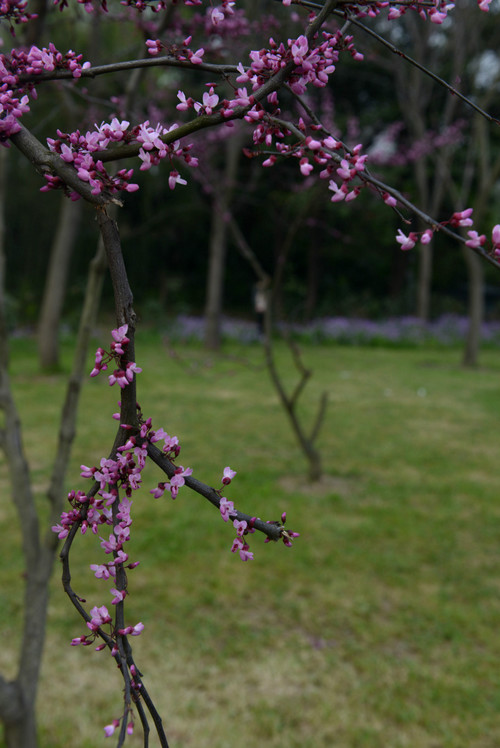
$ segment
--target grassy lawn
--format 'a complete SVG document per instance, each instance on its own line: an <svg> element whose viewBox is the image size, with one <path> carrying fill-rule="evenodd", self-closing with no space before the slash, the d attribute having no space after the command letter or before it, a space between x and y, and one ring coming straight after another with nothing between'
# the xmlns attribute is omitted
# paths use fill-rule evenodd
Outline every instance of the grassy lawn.
<svg viewBox="0 0 500 748"><path fill-rule="evenodd" d="M154 334L137 346L137 360L144 370L138 379L138 395L144 413L182 442L179 464L192 467L195 476L217 487L226 464L239 472L226 494L243 511L276 520L286 508L289 527L302 533L292 549L250 538L255 560L245 564L229 551L233 534L207 502L182 488L176 501L153 499L147 492L161 477L153 464L144 475L146 487L134 497L135 520L129 554L142 563L129 577L128 619L145 623L144 635L133 640L138 664L163 717L172 748L233 748L238 745L272 748L497 748L500 744L500 476L499 467L500 351L485 352L480 370L461 370L459 350L305 347L304 355L315 374L302 400L306 418L324 389L329 392L329 406L320 444L327 474L321 486L307 484L306 466L270 384L259 347L228 346L221 356L211 356L196 347L177 348L174 356ZM107 653L69 646L70 639L86 632L63 595L55 569L39 708L42 748L93 748L108 745L101 728L121 712L121 682ZM64 380L63 376L39 377L31 341L14 341L12 365L19 405L26 423L26 446L42 508ZM22 596L22 569L14 513L8 501L5 466L0 465L2 552L0 588L1 671L13 676ZM99 379L86 382L69 488L85 488L77 466L96 463L111 445L118 392ZM84 536L74 550L74 588L92 604L110 603L108 585L94 579L87 564L103 559L95 537ZM284 348L277 357L291 387L296 378ZM128 744L142 745L139 733Z"/></svg>

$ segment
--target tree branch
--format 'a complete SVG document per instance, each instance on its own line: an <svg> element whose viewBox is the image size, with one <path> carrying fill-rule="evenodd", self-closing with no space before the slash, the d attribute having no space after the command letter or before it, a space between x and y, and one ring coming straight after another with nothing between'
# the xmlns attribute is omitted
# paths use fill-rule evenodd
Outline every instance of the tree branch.
<svg viewBox="0 0 500 748"><path fill-rule="evenodd" d="M35 84L61 80L76 81L82 79L93 79L99 76L122 72L129 72L136 69L160 67L175 67L195 71L200 71L222 76L239 72L236 65L205 63L194 64L188 60L179 60L175 57L167 55L161 57L141 58L133 60L128 60L82 69L80 78L75 79L71 70L57 70L31 75L24 74L18 77L21 83L31 82Z"/></svg>
<svg viewBox="0 0 500 748"><path fill-rule="evenodd" d="M245 513L235 510L235 518L241 521L246 521L257 530L263 533L272 540L277 541L283 536L285 529L280 522L266 522L258 518L256 519ZM184 476L185 484L191 489L205 498L217 508L220 508L220 492L200 481L192 476ZM148 455L163 471L170 478L176 473L176 466L153 444L147 441L146 446Z"/></svg>
<svg viewBox="0 0 500 748"><path fill-rule="evenodd" d="M59 177L64 183L90 203L97 206L102 206L110 202L121 204L116 198L105 192L97 195L92 194L90 185L79 178L74 167L62 160L59 155L48 150L23 124L19 122L20 131L9 137L11 141L33 165L38 173L42 175L52 173Z"/></svg>

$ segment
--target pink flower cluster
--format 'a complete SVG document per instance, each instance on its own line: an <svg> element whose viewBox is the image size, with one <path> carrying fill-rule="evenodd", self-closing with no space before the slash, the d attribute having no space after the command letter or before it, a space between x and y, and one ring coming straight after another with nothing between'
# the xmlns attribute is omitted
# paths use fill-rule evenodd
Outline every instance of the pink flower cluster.
<svg viewBox="0 0 500 748"><path fill-rule="evenodd" d="M150 490L150 493L156 498L160 498L167 488L169 490L172 499L176 499L180 487L185 486L185 477L192 474L192 468L177 467L174 475L170 478L169 482L160 482L155 489ZM169 446L170 446L169 442L170 438L167 434L168 439L164 448L164 451L170 451Z"/></svg>
<svg viewBox="0 0 500 748"><path fill-rule="evenodd" d="M131 535L132 517L132 493L140 488L148 454L147 445L163 441L163 452L172 463L179 456L180 448L177 437L172 437L161 428L153 430L151 418L144 419L139 406L137 407L139 430L118 448L114 457L103 457L97 467L81 466L81 476L94 481L94 487L87 493L80 490L68 493L71 510L62 512L60 522L51 528L62 540L78 525L83 536L89 528L100 540L100 548L112 559L104 563L94 563L89 566L97 579L112 580L111 605L121 606L128 594L127 584L123 580L123 571L135 569L139 562L130 562L126 547ZM97 651L104 649L111 641L111 655L118 655L118 636L139 636L145 627L142 622L125 626L116 626L106 604L91 608L86 625L90 632L72 639L71 646L89 646L100 636L104 641L96 647ZM225 522L232 518L236 536L232 543L231 552L239 554L241 561L254 559L245 536L255 532L254 524L258 518L239 519L233 503L219 493L219 510ZM125 356L130 340L127 336L128 325L112 330L112 341L109 354L98 348L92 376L107 368L107 361ZM167 488L174 499L192 470L179 465L168 482L163 482L149 492L158 499ZM130 665L131 687L139 696L141 684L134 665ZM228 466L224 468L221 482L223 487L229 485L237 473ZM287 533L281 525L283 542L289 547L298 533ZM104 727L105 736L111 736L120 724L121 718ZM134 730L132 714L126 729L129 734ZM125 431L132 431L132 426L120 424ZM283 514L281 520L283 526L287 516Z"/></svg>
<svg viewBox="0 0 500 748"><path fill-rule="evenodd" d="M496 224L492 230L491 249L495 258L500 260L500 225ZM471 248L478 248L483 246L486 242L486 237L484 234L480 235L475 231L473 230L468 232L469 239L464 243Z"/></svg>
<svg viewBox="0 0 500 748"><path fill-rule="evenodd" d="M238 520L236 511L233 502L220 495L219 508L222 519L226 522L233 518L233 526L237 532L236 537L233 541L231 548L232 553L238 552L241 560L244 561L253 560L253 553L249 550L249 546L243 536L254 532L254 528L245 520ZM228 466L223 471L222 485L225 486L229 485L236 474L237 473Z"/></svg>
<svg viewBox="0 0 500 748"><path fill-rule="evenodd" d="M18 121L22 115L29 111L29 101L28 94L36 98L33 79L45 72L51 72L58 69L71 71L74 78L80 77L82 70L90 67L90 62L81 63L82 55L77 55L70 50L66 54L59 51L51 42L48 48L39 48L33 45L27 52L21 49L13 49L10 55L0 55L0 142L4 142L13 134L19 131L20 126Z"/></svg>
<svg viewBox="0 0 500 748"><path fill-rule="evenodd" d="M107 540L101 537L101 546L107 554L112 554L114 559L104 564L91 564L91 568L97 578L105 580L117 577L117 567L132 569L137 566L139 562L127 563L129 557L123 546L130 538L130 528L132 521L130 513L132 502L127 495L140 486L140 473L145 463L145 452L136 447L133 452L123 449L117 460L101 459L100 469L83 466L81 476L93 478L101 485L97 494L88 496L80 492L70 492L68 499L72 505L72 511L62 513L60 524L53 526L52 530L61 538L66 537L75 522L80 521L82 535L90 525L93 533L97 535L103 525L113 526ZM145 626L141 623L114 631L111 617L105 605L91 609L91 620L86 623L92 633L72 640L73 647L80 644L87 646L93 642L103 626L110 623L110 636L115 639L117 635L139 635ZM127 590L113 587L111 604L116 605L124 600ZM110 506L118 500L120 486L124 488L127 496L119 500L115 520ZM97 649L102 649L104 645L100 645Z"/></svg>
<svg viewBox="0 0 500 748"><path fill-rule="evenodd" d="M323 179L329 179L329 189L333 194L331 198L332 203L344 200L348 202L356 198L364 185L359 183L352 185L353 181L364 171L367 155L361 153L362 145L358 144L351 151L340 141L336 140L331 134L314 136L307 135L299 145L295 144L276 143L276 151L282 156L298 158L300 171L304 177L308 177L314 170L314 164L323 167L319 173L319 177ZM273 126L269 127L266 122L261 122L254 131L254 142L267 145L271 144L273 138L284 138L288 133ZM264 167L274 165L277 159L276 155L272 154L262 163ZM300 118L298 129L305 133L307 128L304 122ZM309 126L313 132L322 129L315 125ZM342 157L337 153L343 151ZM337 179L330 179L333 175Z"/></svg>
<svg viewBox="0 0 500 748"><path fill-rule="evenodd" d="M116 382L122 389L132 382L135 374L141 373L142 369L137 366L135 362L127 362L123 368L121 358L125 353L127 346L130 341L126 334L128 331L128 325L126 324L111 331L113 339L110 348L110 352L106 352L103 348L99 347L96 351L94 367L90 373L90 377L95 377L102 371L107 370L109 362L113 360L121 367L108 376L109 385L113 386Z"/></svg>
<svg viewBox="0 0 500 748"><path fill-rule="evenodd" d="M366 156L361 155L361 145L357 146L351 151L329 133L318 134L324 129L318 125L310 125L309 129L314 135L307 135L307 125L299 118L298 128L304 135L299 144L285 142L285 137L292 135L286 127L279 127L268 117L261 103L255 100L254 93L248 94L247 87L239 87L235 99L221 102L221 111L226 116L232 114L236 106L248 107L245 117L247 121L255 123L253 138L254 144L269 149L274 145L276 153L271 153L263 162L263 167L270 167L276 163L278 156L298 158L301 175L307 177L312 173L315 163L323 168L318 176L329 179L335 175L341 179L341 186L334 180L330 180L330 190L334 193L331 201L352 200L359 194L360 186L352 187L351 182L364 168ZM304 35L288 40L288 46L277 45L271 38L268 49L250 52L251 64L248 70L239 65L240 74L235 80L240 84L251 83L252 93L256 91L272 76L292 61L295 66L289 80L291 88L298 94L303 94L309 84L321 88L327 84L329 75L333 72L341 51L348 51L356 61L364 58L354 47L351 36L343 36L341 31L334 33L322 32L322 41L311 46ZM267 102L276 108L273 114L280 115L277 95L275 91L267 97ZM342 160L335 152L343 149Z"/></svg>
<svg viewBox="0 0 500 748"><path fill-rule="evenodd" d="M135 138L142 146L139 152L139 157L142 162L140 170L148 170L151 166L156 165L163 159L168 157L171 162L174 157L181 159L190 167L198 167L198 160L190 154L192 148L192 144L181 146L180 141L176 140L168 144L163 143L161 137L177 129L177 125L173 125L169 128L165 128L159 125L155 128L149 125L149 120L136 127L134 132ZM175 169L171 169L168 182L170 189L174 189L176 184L186 185L186 180L180 177L179 172Z"/></svg>
<svg viewBox="0 0 500 748"><path fill-rule="evenodd" d="M25 23L32 19L37 17L37 14L26 12L28 5L27 0L1 0L0 5L0 19L8 21L12 29L12 23Z"/></svg>
<svg viewBox="0 0 500 748"><path fill-rule="evenodd" d="M141 162L140 170L147 170L167 157L172 161L173 157L183 159L188 166L194 167L198 165L197 159L190 155L192 144L181 146L179 140L166 144L161 138L178 127L174 124L169 129L158 124L154 129L148 120L130 129L128 120L121 121L116 117L109 123L103 123L99 126L95 125L95 130L82 135L79 130L68 134L57 130L58 138L47 140L50 150L59 154L64 161L73 165L79 178L90 185L92 194L100 194L104 189L113 194L119 191L133 192L139 189L139 185L130 181L133 175L133 169L121 169L112 177L106 170L101 159L95 158L95 154L103 151L110 145L121 143L140 143L139 158ZM44 175L47 182L42 191L60 188L63 182L57 177L52 175ZM169 185L172 190L176 184L186 185L185 181L176 169L172 169L169 178ZM78 195L73 193L72 197L78 200Z"/></svg>
<svg viewBox="0 0 500 748"><path fill-rule="evenodd" d="M345 11L353 13L359 20L365 16L374 17L379 15L382 9L389 7L388 20L394 20L399 18L407 12L411 10L417 12L424 20L428 18L432 23L441 24L447 18L448 12L454 8L454 2L449 0L434 0L434 3L429 7L425 7L417 0L403 4L393 5L381 0L374 1L360 4L355 3L349 4L344 6ZM479 9L486 12L488 11L491 0L477 0ZM284 5L289 3L284 0Z"/></svg>
<svg viewBox="0 0 500 748"><path fill-rule="evenodd" d="M431 240L435 231L439 230L439 226L437 226L421 232L410 232L406 236L399 228L396 240L401 246L401 250L409 250L414 248L415 244L419 241L423 244L428 244ZM449 225L455 228L466 228L473 225L473 220L472 218L473 208L468 208L461 211L455 212L448 221L443 221L440 226L444 226ZM467 234L469 238L465 241L465 245L472 249L479 249L486 244L486 235L480 234L475 230L469 230ZM491 246L490 251L494 258L500 259L500 223L493 227L492 231Z"/></svg>
<svg viewBox="0 0 500 748"><path fill-rule="evenodd" d="M176 107L181 112L193 107L198 115L211 115L219 102L219 98L215 91L214 84L209 84L209 91L204 93L202 97L202 102L196 102L190 96L188 99L183 91L179 90L177 96L180 102Z"/></svg>
<svg viewBox="0 0 500 748"><path fill-rule="evenodd" d="M189 47L192 37L188 36L183 42L180 49L176 46L168 48L168 52L174 56L180 61L188 61L195 65L201 64L205 52L204 48L200 48L193 52ZM148 53L153 56L158 55L165 46L159 40L149 39L145 41L148 49Z"/></svg>
<svg viewBox="0 0 500 748"><path fill-rule="evenodd" d="M253 553L250 551L246 536L255 532L254 524L258 518L252 517L249 521L245 520L239 520L238 515L233 502L221 495L221 491L219 489L219 509L222 519L226 522L233 519L233 526L236 531L236 537L233 541L231 548L232 553L238 552L241 560L244 561L253 560ZM290 547L294 538L299 537L300 534L295 532L288 532L283 529L281 537L285 545ZM226 467L223 472L222 485L228 486L236 474L230 467ZM284 525L286 520L286 513L282 513L281 524ZM270 542L268 537L265 542Z"/></svg>
<svg viewBox="0 0 500 748"><path fill-rule="evenodd" d="M109 123L103 123L93 131L82 135L79 130L71 133L64 133L58 130L58 139L47 138L47 143L52 152L59 153L63 161L73 165L80 180L90 184L92 194L97 195L106 190L113 194L119 191L133 192L139 189L138 185L130 181L133 175L133 169L122 169L112 176L107 172L101 160L95 160L92 154L104 150L111 142L115 143L126 140L125 134L129 124L126 120L122 122L115 118ZM62 187L62 181L56 176L45 174L46 184L40 191L47 191ZM71 198L79 199L78 193L72 193Z"/></svg>
<svg viewBox="0 0 500 748"><path fill-rule="evenodd" d="M307 39L303 34L296 39L288 39L287 47L282 43L278 45L273 39L269 39L269 48L251 51L249 56L251 61L250 67L246 71L240 63L240 75L237 79L238 84L251 83L252 90L256 91L265 81L285 67L293 60L295 67L289 80L290 86L295 93L304 94L309 84L319 87L326 86L330 74L334 72L341 50L348 50L355 60L363 60L363 55L355 50L352 40L352 36L344 36L339 30L334 34L324 31L322 33L323 41L310 47ZM276 99L272 94L271 104Z"/></svg>

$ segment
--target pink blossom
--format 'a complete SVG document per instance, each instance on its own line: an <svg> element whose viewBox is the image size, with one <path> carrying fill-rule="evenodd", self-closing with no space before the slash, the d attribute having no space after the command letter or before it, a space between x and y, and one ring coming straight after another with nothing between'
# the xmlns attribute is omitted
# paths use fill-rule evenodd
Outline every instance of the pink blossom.
<svg viewBox="0 0 500 748"><path fill-rule="evenodd" d="M176 457L180 451L180 447L178 437L174 436L175 437L168 437L168 439L165 439L165 443L162 451L166 454L173 453Z"/></svg>
<svg viewBox="0 0 500 748"><path fill-rule="evenodd" d="M152 431L150 435L149 440L153 443L160 441L163 439L168 439L169 435L160 427L161 428L154 430L156 431Z"/></svg>
<svg viewBox="0 0 500 748"><path fill-rule="evenodd" d="M95 573L95 578L107 579L110 577L110 573L108 567L102 564L91 564L90 567Z"/></svg>
<svg viewBox="0 0 500 748"><path fill-rule="evenodd" d="M52 531L58 533L58 537L59 539L63 539L67 536L69 532L68 528L64 527L60 524L58 524L51 527Z"/></svg>
<svg viewBox="0 0 500 748"><path fill-rule="evenodd" d="M223 12L221 12L220 8L213 8L211 11L211 20L214 26L218 25L221 21L223 21L225 16Z"/></svg>
<svg viewBox="0 0 500 748"><path fill-rule="evenodd" d="M253 553L249 551L249 546L240 537L236 537L233 542L231 549L231 552L234 553L238 551L242 561L247 561L253 559Z"/></svg>
<svg viewBox="0 0 500 748"><path fill-rule="evenodd" d="M193 100L190 96L188 99L183 91L179 90L177 96L180 102L175 108L180 111L185 111L193 106Z"/></svg>
<svg viewBox="0 0 500 748"><path fill-rule="evenodd" d="M429 18L433 23L440 24L445 20L447 16L447 12L441 12L436 9L438 8L431 8L428 12Z"/></svg>
<svg viewBox="0 0 500 748"><path fill-rule="evenodd" d="M116 343L121 343L128 344L130 341L126 335L128 331L128 324L125 324L115 329L111 330L111 334L113 339Z"/></svg>
<svg viewBox="0 0 500 748"><path fill-rule="evenodd" d="M168 483L162 482L163 483L158 483L157 488L153 489L149 491L153 496L155 498L159 498L163 495L165 490L168 485Z"/></svg>
<svg viewBox="0 0 500 748"><path fill-rule="evenodd" d="M412 249L415 246L417 238L416 234L411 231L407 237L399 228L398 230L398 234L396 237L396 241L401 244L401 249L405 251Z"/></svg>
<svg viewBox="0 0 500 748"><path fill-rule="evenodd" d="M221 515L224 521L227 522L231 514L234 514L234 504L232 501L228 501L225 497L221 497L219 504L219 507Z"/></svg>
<svg viewBox="0 0 500 748"><path fill-rule="evenodd" d="M146 45L148 49L148 53L153 56L157 55L161 50L162 46L161 42L158 40L147 39L149 40L146 40Z"/></svg>
<svg viewBox="0 0 500 748"><path fill-rule="evenodd" d="M420 242L425 245L430 243L433 237L433 230L431 229L426 229L428 230L424 231L422 235L421 234Z"/></svg>
<svg viewBox="0 0 500 748"><path fill-rule="evenodd" d="M450 221L451 225L459 227L464 227L473 225L473 221L470 216L471 216L474 209L470 208L459 212L455 212L452 216Z"/></svg>
<svg viewBox="0 0 500 748"><path fill-rule="evenodd" d="M118 590L114 588L111 589L111 594L113 595L112 604L115 605L123 601L126 596L126 590Z"/></svg>
<svg viewBox="0 0 500 748"><path fill-rule="evenodd" d="M123 629L119 629L118 632L120 635L125 636L129 635L136 636L140 635L144 628L144 623L140 622L134 626L128 626Z"/></svg>
<svg viewBox="0 0 500 748"><path fill-rule="evenodd" d="M214 93L213 87L210 87L209 91L204 93L202 99L203 105L207 114L211 114L213 109L219 101L218 95Z"/></svg>
<svg viewBox="0 0 500 748"><path fill-rule="evenodd" d="M187 468L185 469L180 465L170 480L170 490L172 498L174 499L177 497L179 488L185 484L185 477L192 475L192 468Z"/></svg>
<svg viewBox="0 0 500 748"><path fill-rule="evenodd" d="M332 202L336 202L344 200L347 192L349 188L346 188L344 184L339 187L334 180L330 180L329 185L329 190L334 193L331 199Z"/></svg>
<svg viewBox="0 0 500 748"><path fill-rule="evenodd" d="M105 736L107 737L111 737L114 733L116 729L119 725L119 721L115 719L112 723L104 727Z"/></svg>
<svg viewBox="0 0 500 748"><path fill-rule="evenodd" d="M90 613L91 617L91 621L87 622L88 628L95 632L100 627L112 621L112 619L106 607L104 605L100 607L95 606L91 609Z"/></svg>
<svg viewBox="0 0 500 748"><path fill-rule="evenodd" d="M289 46L290 46L293 59L296 65L300 65L302 62L308 51L308 43L307 39L304 35L300 35L295 42L289 39L288 42Z"/></svg>
<svg viewBox="0 0 500 748"><path fill-rule="evenodd" d="M237 473L228 466L224 468L223 473L222 483L223 485L227 485L230 483Z"/></svg>
<svg viewBox="0 0 500 748"><path fill-rule="evenodd" d="M185 185L187 184L187 181L180 176L178 171L175 170L170 172L168 181L169 187L172 191L175 188L176 184Z"/></svg>
<svg viewBox="0 0 500 748"><path fill-rule="evenodd" d="M247 523L245 520L239 521L234 519L233 524L233 525L237 532L237 535L241 537L244 533L247 528Z"/></svg>
<svg viewBox="0 0 500 748"><path fill-rule="evenodd" d="M117 540L115 535L109 535L109 540L107 541L102 538L100 546L105 550L106 553L111 553L115 551L119 550L119 544Z"/></svg>
<svg viewBox="0 0 500 748"><path fill-rule="evenodd" d="M467 232L469 239L465 243L467 247L474 248L480 248L485 243L486 239L486 235L479 235L477 231L472 230Z"/></svg>
<svg viewBox="0 0 500 748"><path fill-rule="evenodd" d="M303 157L305 158L300 159L300 169L301 173L305 176L308 176L314 168L307 158Z"/></svg>
<svg viewBox="0 0 500 748"><path fill-rule="evenodd" d="M130 383L124 371L117 369L112 374L108 376L109 385L112 386L117 382L119 386L122 389Z"/></svg>
<svg viewBox="0 0 500 748"><path fill-rule="evenodd" d="M194 64L201 64L203 61L203 56L205 51L203 48L199 48L194 54L190 51L188 51L188 57L191 63Z"/></svg>
<svg viewBox="0 0 500 748"><path fill-rule="evenodd" d="M129 362L126 364L125 375L128 382L132 382L134 374L142 373L142 368L138 367L135 362Z"/></svg>

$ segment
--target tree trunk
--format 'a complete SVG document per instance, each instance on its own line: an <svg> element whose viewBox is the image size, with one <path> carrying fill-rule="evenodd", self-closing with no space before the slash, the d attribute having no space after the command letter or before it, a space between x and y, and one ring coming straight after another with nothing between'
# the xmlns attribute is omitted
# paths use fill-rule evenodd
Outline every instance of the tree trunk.
<svg viewBox="0 0 500 748"><path fill-rule="evenodd" d="M417 316L421 321L426 322L430 319L431 284L432 278L432 248L430 244L425 245L420 245L419 250L419 261L417 291Z"/></svg>
<svg viewBox="0 0 500 748"><path fill-rule="evenodd" d="M70 261L77 233L79 220L82 209L82 201L73 202L63 195L58 225L52 248L45 286L38 328L38 342L39 362L42 369L53 370L59 368L59 331L62 309L67 283Z"/></svg>
<svg viewBox="0 0 500 748"><path fill-rule="evenodd" d="M214 200L214 214L212 220L209 250L209 265L207 281L207 296L205 312L205 346L212 350L219 350L221 343L221 323L223 288L225 259L226 255L227 235L226 210L227 206L226 199Z"/></svg>
<svg viewBox="0 0 500 748"><path fill-rule="evenodd" d="M241 136L237 134L228 137L225 150L226 162L222 184L218 193L214 193L213 206L213 212L209 248L209 265L207 279L205 316L205 346L212 350L219 350L221 343L221 318L223 302L223 288L229 216L228 211L236 177L241 148Z"/></svg>
<svg viewBox="0 0 500 748"><path fill-rule="evenodd" d="M473 367L477 366L481 339L481 328L484 317L484 272L482 260L477 255L464 247L464 256L468 272L468 317L469 323L462 362L464 366Z"/></svg>

